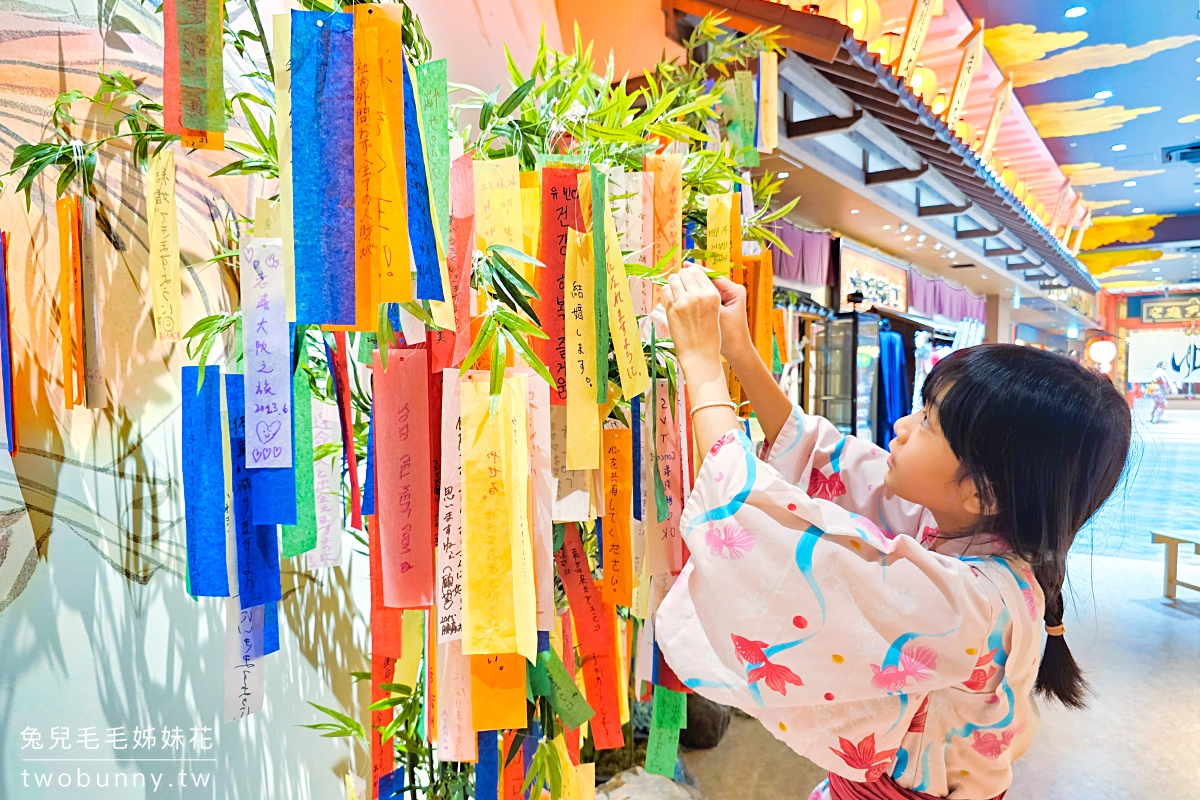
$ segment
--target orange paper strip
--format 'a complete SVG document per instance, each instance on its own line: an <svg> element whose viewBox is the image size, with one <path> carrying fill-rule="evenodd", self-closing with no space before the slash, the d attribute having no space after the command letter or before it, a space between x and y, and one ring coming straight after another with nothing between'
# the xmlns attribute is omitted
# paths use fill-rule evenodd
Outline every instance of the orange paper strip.
<svg viewBox="0 0 1200 800"><path fill-rule="evenodd" d="M632 515L632 434L629 428L607 428L603 431L604 505L603 534L603 581L601 585L601 595L607 604L632 606L633 577L632 572L630 527Z"/></svg>
<svg viewBox="0 0 1200 800"><path fill-rule="evenodd" d="M526 661L522 656L515 654L498 655L470 655L471 671L472 726L476 731L522 728L526 725Z"/></svg>

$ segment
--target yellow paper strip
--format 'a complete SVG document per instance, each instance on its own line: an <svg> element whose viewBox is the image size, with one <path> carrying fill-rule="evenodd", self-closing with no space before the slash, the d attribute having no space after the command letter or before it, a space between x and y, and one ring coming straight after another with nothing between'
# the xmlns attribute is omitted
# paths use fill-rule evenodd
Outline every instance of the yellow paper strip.
<svg viewBox="0 0 1200 800"><path fill-rule="evenodd" d="M586 762L575 766L574 768L579 789L579 800L595 800L595 762Z"/></svg>
<svg viewBox="0 0 1200 800"><path fill-rule="evenodd" d="M628 399L641 395L649 386L648 371L634 309L630 285L623 261L614 220L610 210L605 215L605 249L608 286L607 295L610 331L618 365L623 394Z"/></svg>
<svg viewBox="0 0 1200 800"><path fill-rule="evenodd" d="M166 148L150 159L147 178L147 219L149 227L149 243L151 291L157 339L165 341L179 341L182 331L181 290L179 272L179 252L176 201L176 173L173 150Z"/></svg>
<svg viewBox="0 0 1200 800"><path fill-rule="evenodd" d="M759 122L760 140L760 149L765 152L770 152L778 147L779 114L778 97L778 54L773 51L764 51L759 53L759 104L760 118Z"/></svg>
<svg viewBox="0 0 1200 800"><path fill-rule="evenodd" d="M578 778L569 755L563 735L561 733L554 738L553 743L557 751L560 763L563 767L562 772L562 791L561 796L562 800L580 800Z"/></svg>
<svg viewBox="0 0 1200 800"><path fill-rule="evenodd" d="M600 425L596 401L596 344L594 315L592 242L590 235L571 230L568 234L567 258L564 273L566 306L567 424L567 470L595 470L600 468Z"/></svg>
<svg viewBox="0 0 1200 800"><path fill-rule="evenodd" d="M512 562L512 584L515 625L516 652L533 664L537 656L537 608L530 519L529 486L530 464L527 413L528 404L526 375L514 372L504 380L502 392L502 410L510 437L504 460L504 482L509 503Z"/></svg>
<svg viewBox="0 0 1200 800"><path fill-rule="evenodd" d="M72 249L74 245L72 211L74 201L72 196L65 196L57 200L56 206L60 264L59 287L59 323L63 362L63 394L66 408L70 410L75 404L75 340L72 309L74 302L74 275Z"/></svg>
<svg viewBox="0 0 1200 800"><path fill-rule="evenodd" d="M285 302L288 322L294 322L296 318L295 309L293 203L290 87L290 13L275 15L273 19L273 61L276 78L276 99L277 153L279 173L279 232L271 234L272 238L277 236L283 239L283 262L285 273Z"/></svg>
<svg viewBox="0 0 1200 800"><path fill-rule="evenodd" d="M494 244L511 246L519 250L523 248L524 235L520 186L519 160L517 156L490 161L480 160L474 161L475 213L477 237L482 240L482 248Z"/></svg>
<svg viewBox="0 0 1200 800"><path fill-rule="evenodd" d="M281 238L282 215L280 211L281 206L280 202L264 198L255 198L254 227L254 238Z"/></svg>
<svg viewBox="0 0 1200 800"><path fill-rule="evenodd" d="M540 171L520 172L523 242L522 251L536 257L540 240L541 218L541 202ZM513 266L519 268L526 279L532 283L534 266L524 262Z"/></svg>
<svg viewBox="0 0 1200 800"><path fill-rule="evenodd" d="M486 378L468 377L460 381L461 399L463 482L463 652L468 655L516 653L517 649L512 578L512 547L509 487L505 485L505 453L508 448L508 424L503 415L489 413L489 386Z"/></svg>
<svg viewBox="0 0 1200 800"><path fill-rule="evenodd" d="M723 276L729 275L733 265L731 255L731 218L733 199L732 193L708 195L707 220L707 249L711 255L708 261L709 269Z"/></svg>
<svg viewBox="0 0 1200 800"><path fill-rule="evenodd" d="M398 683L415 688L422 659L425 641L425 611L421 609L408 609L403 612L401 648L402 655L395 665L394 680Z"/></svg>

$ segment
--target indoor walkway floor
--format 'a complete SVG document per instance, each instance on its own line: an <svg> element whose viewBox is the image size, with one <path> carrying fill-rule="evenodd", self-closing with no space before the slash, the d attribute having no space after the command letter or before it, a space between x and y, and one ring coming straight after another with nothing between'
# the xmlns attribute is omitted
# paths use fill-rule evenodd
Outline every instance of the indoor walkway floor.
<svg viewBox="0 0 1200 800"><path fill-rule="evenodd" d="M1200 594L1183 589L1175 602L1162 597L1163 553L1149 541L1151 527L1200 529L1200 411L1170 410L1160 425L1147 424L1148 407L1135 408L1137 459L1115 497L1080 537L1070 562L1072 600L1067 621L1067 639L1093 687L1089 708L1079 713L1044 704L1042 730L1031 752L1017 764L1008 800L1123 800L1130 798L1189 800L1200 796ZM685 753L684 760L708 800L805 799L822 776L815 766L790 751L753 720L736 717L718 749ZM1180 554L1180 579L1200 584L1200 557Z"/></svg>

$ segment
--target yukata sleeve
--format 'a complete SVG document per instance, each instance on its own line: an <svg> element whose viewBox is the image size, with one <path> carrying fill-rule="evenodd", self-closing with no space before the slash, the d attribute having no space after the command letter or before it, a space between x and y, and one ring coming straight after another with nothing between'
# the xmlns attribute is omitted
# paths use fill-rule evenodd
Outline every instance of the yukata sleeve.
<svg viewBox="0 0 1200 800"><path fill-rule="evenodd" d="M763 459L787 481L803 488L810 497L833 502L849 511L867 517L890 537L902 534L921 539L936 526L931 514L922 507L892 495L883 484L888 468L888 452L868 441L839 432L825 417L806 414L798 406L794 408L776 439L764 447Z"/></svg>
<svg viewBox="0 0 1200 800"><path fill-rule="evenodd" d="M657 613L656 633L666 660L687 686L714 700L750 711L899 698L900 715L915 713L907 704L908 693L922 694L969 680L1002 601L991 583L962 561L930 552L909 536L889 539L869 520L827 500L813 499L755 456L750 441L738 430L723 436L706 458L681 517L681 529L692 556Z"/></svg>

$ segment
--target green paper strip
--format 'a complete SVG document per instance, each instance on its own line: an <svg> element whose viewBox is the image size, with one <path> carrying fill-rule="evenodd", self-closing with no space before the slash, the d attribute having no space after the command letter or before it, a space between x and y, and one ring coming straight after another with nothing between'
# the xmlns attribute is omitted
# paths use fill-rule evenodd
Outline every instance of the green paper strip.
<svg viewBox="0 0 1200 800"><path fill-rule="evenodd" d="M450 170L449 138L446 134L449 128L448 79L446 58L420 65L415 68L425 145L426 167L443 252L448 252L448 240L450 221L449 182Z"/></svg>
<svg viewBox="0 0 1200 800"><path fill-rule="evenodd" d="M745 167L758 167L760 162L755 140L757 124L757 105L753 74L748 71L743 70L735 72L735 84L737 88L737 113L742 142L742 149L737 155L738 165Z"/></svg>
<svg viewBox="0 0 1200 800"><path fill-rule="evenodd" d="M590 169L592 209L592 234L595 268L594 286L597 368L597 402L601 404L607 402L608 369L608 354L610 339L608 313L605 232L605 213L607 209L607 176L591 164Z"/></svg>
<svg viewBox="0 0 1200 800"><path fill-rule="evenodd" d="M664 484L659 466L658 451L658 437L657 426L658 412L657 343L654 325L651 325L651 360L654 365L654 376L651 380L651 406L650 410L652 447L652 460L654 483L656 519L659 524L664 523L669 519L670 511Z"/></svg>
<svg viewBox="0 0 1200 800"><path fill-rule="evenodd" d="M649 772L670 778L674 777L678 751L679 732L686 720L686 695L655 685L653 701L653 708L645 768Z"/></svg>
<svg viewBox="0 0 1200 800"><path fill-rule="evenodd" d="M176 15L182 121L184 128L203 131L222 132L226 130L224 82L223 77L223 49L222 0L176 0Z"/></svg>
<svg viewBox="0 0 1200 800"><path fill-rule="evenodd" d="M293 415L295 430L294 460L297 506L297 525L283 525L282 542L282 558L294 557L315 549L317 541L317 529L315 509L314 456L311 389L305 368L307 357L305 353L301 352L299 364L294 375L294 398Z"/></svg>
<svg viewBox="0 0 1200 800"><path fill-rule="evenodd" d="M547 698L552 708L559 716L567 730L575 730L595 715L594 710L579 691L558 655L552 650L539 652L537 663L530 671L530 686L532 693Z"/></svg>

